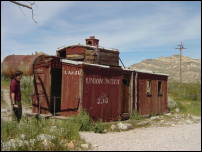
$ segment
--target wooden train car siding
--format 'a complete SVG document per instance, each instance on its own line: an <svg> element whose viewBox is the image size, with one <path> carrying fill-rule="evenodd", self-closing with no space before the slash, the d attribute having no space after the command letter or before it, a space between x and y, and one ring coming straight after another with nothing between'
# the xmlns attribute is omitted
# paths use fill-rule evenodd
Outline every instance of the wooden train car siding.
<svg viewBox="0 0 202 152"><path fill-rule="evenodd" d="M83 106L94 120L111 121L119 120L120 118L121 111L122 93L122 86L123 82L122 81L123 77L120 71L114 70L116 69L106 68L101 68L90 66L84 66L83 71L84 69L84 76L83 97Z"/></svg>
<svg viewBox="0 0 202 152"><path fill-rule="evenodd" d="M168 111L167 104L167 80L168 76L164 75L154 74L145 73L137 72L138 77L137 80L137 109L139 113L143 115L154 114L159 114L164 113ZM160 88L161 86L161 90Z"/></svg>
<svg viewBox="0 0 202 152"><path fill-rule="evenodd" d="M61 110L60 114L63 115L68 116L77 114L79 110L79 106L81 103L81 96L80 92L81 92L80 84L81 86L80 79L82 71L81 67L78 66L65 63L62 63L62 85L61 102L62 100L61 106Z"/></svg>
<svg viewBox="0 0 202 152"><path fill-rule="evenodd" d="M35 62L33 66L34 72L34 88L35 88L34 92L33 103L33 112L36 113L44 113L44 114L57 112L60 111L60 107L61 97L60 98L61 91L60 86L61 88L61 82L60 84L61 78L61 73L60 75L61 69L61 64L59 58L51 56L43 56L45 57L39 59ZM54 99L56 104L54 106Z"/></svg>
<svg viewBox="0 0 202 152"><path fill-rule="evenodd" d="M56 53L58 57L65 58L71 60L79 61L83 61L87 63L97 64L104 65L115 66L119 66L119 51L116 49L109 49L101 47L99 47L99 41L97 38L96 40L94 36L89 37L91 38L86 39L86 45L80 45L82 44L68 46L63 48L61 48L56 51L58 53Z"/></svg>
<svg viewBox="0 0 202 152"><path fill-rule="evenodd" d="M167 76L157 74L134 71L124 70L120 68L114 68L107 66L92 64L88 64L83 62L73 61L62 59L60 63L51 61L52 64L36 64L36 69L41 72L39 75L45 87L46 86L45 90L40 88L42 85L36 83L36 92L40 93L40 89L46 91L46 95L39 96L37 101L40 101L40 104L34 103L36 105L33 111L36 112L37 107L41 113L55 112L59 115L68 116L78 114L83 107L94 120L110 121L114 121L127 118L131 115L133 111L138 111L142 115L155 114L159 114L167 112ZM56 68L52 65L59 65L63 68L59 68L57 73L61 72L61 76L55 76L49 72ZM55 100L51 100L54 96L59 97L56 101L55 106L53 104ZM61 90L56 93L51 89L55 88L59 89L61 86ZM53 81L53 79L57 79L60 77L61 81ZM52 87L54 82L57 87ZM55 107L55 111L53 107Z"/></svg>

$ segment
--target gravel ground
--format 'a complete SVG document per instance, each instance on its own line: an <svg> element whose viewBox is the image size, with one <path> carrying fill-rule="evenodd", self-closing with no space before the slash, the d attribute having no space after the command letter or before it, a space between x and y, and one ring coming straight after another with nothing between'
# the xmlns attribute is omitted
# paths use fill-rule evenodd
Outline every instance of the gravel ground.
<svg viewBox="0 0 202 152"><path fill-rule="evenodd" d="M102 134L98 134L90 132L80 132L81 137L85 139L88 143L92 144L93 148L92 150L105 151L125 151L123 150L130 151L139 151L137 150L144 151L200 151L201 149L201 122L199 123L189 124L177 125L173 127L157 127L139 128L128 131L122 132L117 132Z"/></svg>

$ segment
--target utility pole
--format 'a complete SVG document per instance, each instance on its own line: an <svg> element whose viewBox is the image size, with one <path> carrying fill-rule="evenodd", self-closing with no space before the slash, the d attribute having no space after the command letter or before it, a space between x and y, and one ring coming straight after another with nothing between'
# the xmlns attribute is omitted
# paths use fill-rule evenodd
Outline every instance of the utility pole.
<svg viewBox="0 0 202 152"><path fill-rule="evenodd" d="M184 48L182 42L180 42L182 43L178 45L179 47L175 49L179 49L180 53L180 85L182 82L182 67L181 69L182 61L182 53L183 49L185 49L187 48Z"/></svg>

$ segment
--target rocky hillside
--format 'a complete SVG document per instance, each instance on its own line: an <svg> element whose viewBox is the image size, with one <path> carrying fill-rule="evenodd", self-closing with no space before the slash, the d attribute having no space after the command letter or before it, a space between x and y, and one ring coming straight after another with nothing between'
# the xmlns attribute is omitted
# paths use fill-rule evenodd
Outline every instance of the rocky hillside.
<svg viewBox="0 0 202 152"><path fill-rule="evenodd" d="M155 59L146 59L139 63L131 65L129 68L131 69L148 70L155 72L166 73L164 74L169 74L169 80L172 81L174 80L179 81L179 74L180 56L178 55L172 55L174 56L166 57L162 57ZM192 82L201 81L201 60L199 59L194 59L186 56L182 56L182 81L188 83Z"/></svg>

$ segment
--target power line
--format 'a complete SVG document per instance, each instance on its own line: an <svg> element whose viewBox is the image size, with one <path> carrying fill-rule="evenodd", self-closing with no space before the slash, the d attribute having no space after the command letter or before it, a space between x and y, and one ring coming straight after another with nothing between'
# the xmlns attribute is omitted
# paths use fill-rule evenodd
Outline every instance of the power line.
<svg viewBox="0 0 202 152"><path fill-rule="evenodd" d="M180 53L180 74L179 72L180 76L180 85L182 82L182 66L181 68L182 62L182 53L183 49L185 49L187 48L184 48L182 42L180 42L182 43L178 45L179 47L175 49L179 49Z"/></svg>

